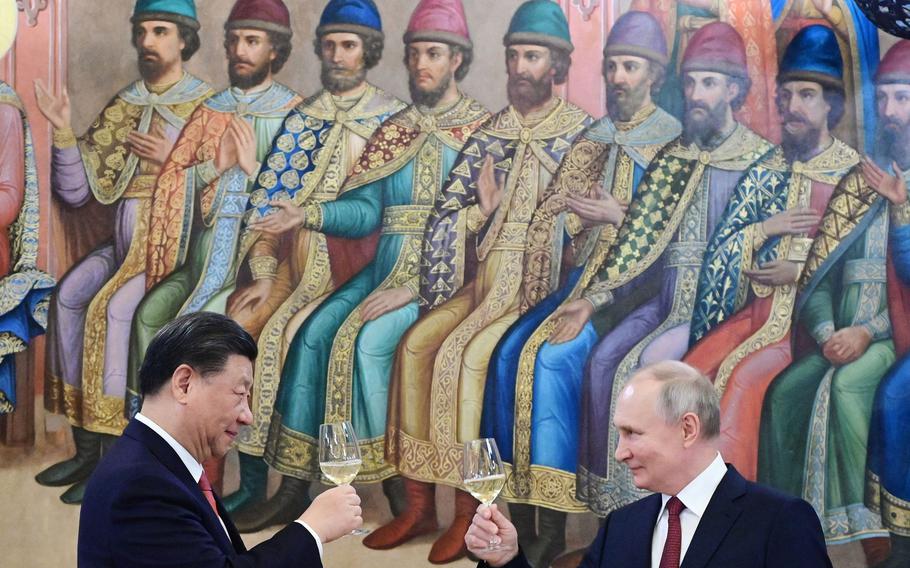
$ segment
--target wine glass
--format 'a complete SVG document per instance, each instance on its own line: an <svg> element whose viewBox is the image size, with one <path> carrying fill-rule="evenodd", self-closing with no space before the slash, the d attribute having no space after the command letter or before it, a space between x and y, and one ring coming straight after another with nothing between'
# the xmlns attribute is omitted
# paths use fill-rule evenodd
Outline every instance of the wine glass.
<svg viewBox="0 0 910 568"><path fill-rule="evenodd" d="M504 486L505 480L505 472L495 440L490 437L471 441L465 444L463 467L463 477L466 490L487 507L491 506ZM491 540L485 550L498 550L502 547L499 540Z"/></svg>
<svg viewBox="0 0 910 568"><path fill-rule="evenodd" d="M349 421L321 424L319 434L319 460L320 468L324 477L336 485L350 484L356 477L362 465L362 458L357 438L352 425ZM352 535L362 535L369 534L370 530L361 528L352 530Z"/></svg>

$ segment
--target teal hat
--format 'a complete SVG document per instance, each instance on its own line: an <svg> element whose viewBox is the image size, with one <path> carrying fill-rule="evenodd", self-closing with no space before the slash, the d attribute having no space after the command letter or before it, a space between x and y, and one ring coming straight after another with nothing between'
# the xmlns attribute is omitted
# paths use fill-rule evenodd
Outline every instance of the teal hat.
<svg viewBox="0 0 910 568"><path fill-rule="evenodd" d="M554 2L550 0L528 0L520 6L512 18L507 33L503 39L506 46L517 44L528 44L541 45L562 49L571 53L574 49L571 39L568 22L562 9Z"/></svg>
<svg viewBox="0 0 910 568"><path fill-rule="evenodd" d="M137 0L131 22L134 23L151 20L162 20L184 25L196 30L200 29L194 0Z"/></svg>

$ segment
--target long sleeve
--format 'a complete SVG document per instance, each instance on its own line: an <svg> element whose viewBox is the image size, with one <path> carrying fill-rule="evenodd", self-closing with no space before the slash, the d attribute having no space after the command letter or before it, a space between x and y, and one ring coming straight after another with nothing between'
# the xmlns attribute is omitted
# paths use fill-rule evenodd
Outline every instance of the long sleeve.
<svg viewBox="0 0 910 568"><path fill-rule="evenodd" d="M800 566L800 568L831 568L832 565L828 556L819 518L812 507L804 501L795 499L786 506L781 508L767 541L764 566L771 568L787 566Z"/></svg>
<svg viewBox="0 0 910 568"><path fill-rule="evenodd" d="M326 234L347 238L364 238L379 228L382 220L384 180L380 179L374 182L346 192L334 201L318 204L312 204L306 208L307 212L305 227L313 230L317 230Z"/></svg>
<svg viewBox="0 0 910 568"><path fill-rule="evenodd" d="M804 324L806 329L816 341L820 345L824 344L835 331L834 296L834 283L839 281L839 265L829 271L808 298L800 316L800 320Z"/></svg>
<svg viewBox="0 0 910 568"><path fill-rule="evenodd" d="M9 105L0 105L0 140L5 141L0 147L0 230L4 230L16 220L24 198L24 155L23 146L24 136L21 115L17 109Z"/></svg>
<svg viewBox="0 0 910 568"><path fill-rule="evenodd" d="M88 203L91 197L91 191L87 175L85 171L80 151L76 144L76 138L71 130L54 130L54 142L52 150L52 161L51 165L52 189L55 196L71 207L80 207Z"/></svg>
<svg viewBox="0 0 910 568"><path fill-rule="evenodd" d="M267 540L248 551L226 554L206 525L198 504L183 489L164 485L159 475L136 478L111 504L110 512L112 532L109 536L110 548L113 558L112 566L151 567L225 568L230 567L317 568L322 566L317 545L309 531L298 523L292 523ZM80 566L90 566L89 558L80 558Z"/></svg>

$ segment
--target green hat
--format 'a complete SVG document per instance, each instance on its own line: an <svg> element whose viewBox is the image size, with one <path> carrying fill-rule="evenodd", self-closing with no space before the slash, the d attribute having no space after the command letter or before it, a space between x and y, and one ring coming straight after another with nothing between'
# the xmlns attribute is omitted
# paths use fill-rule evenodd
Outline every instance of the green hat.
<svg viewBox="0 0 910 568"><path fill-rule="evenodd" d="M550 0L528 0L519 7L511 20L508 31L504 38L505 46L516 44L527 44L542 45L566 50L571 53L574 49L571 39L568 22L564 13L558 4Z"/></svg>
<svg viewBox="0 0 910 568"><path fill-rule="evenodd" d="M137 0L131 22L134 23L151 20L162 20L184 25L196 30L200 29L194 0Z"/></svg>

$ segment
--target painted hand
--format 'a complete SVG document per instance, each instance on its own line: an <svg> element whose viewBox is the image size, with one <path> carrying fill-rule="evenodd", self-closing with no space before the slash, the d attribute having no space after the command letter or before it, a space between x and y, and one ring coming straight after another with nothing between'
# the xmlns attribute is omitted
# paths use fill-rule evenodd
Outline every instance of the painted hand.
<svg viewBox="0 0 910 568"><path fill-rule="evenodd" d="M37 105L40 111L43 115L52 125L55 129L59 130L71 127L71 107L67 89L65 86L60 97L56 97L49 92L39 81L35 80L34 86Z"/></svg>
<svg viewBox="0 0 910 568"><path fill-rule="evenodd" d="M869 185L878 193L895 205L900 205L906 202L908 198L908 190L904 180L884 171L874 162L868 157L864 157L862 165L863 175ZM901 171L899 167L894 161L891 165L895 172Z"/></svg>
<svg viewBox="0 0 910 568"><path fill-rule="evenodd" d="M797 283L800 273L800 269L799 265L793 262L784 260L774 260L763 265L758 269L749 269L743 270L744 274L759 284L767 286L778 286Z"/></svg>
<svg viewBox="0 0 910 568"><path fill-rule="evenodd" d="M792 235L797 235L806 233L814 228L821 221L821 217L815 209L807 208L796 208L787 210L777 214L762 222L762 229L767 236Z"/></svg>
<svg viewBox="0 0 910 568"><path fill-rule="evenodd" d="M823 355L833 364L838 366L850 363L861 357L867 350L872 340L872 334L863 326L853 326L836 331L832 336L823 346Z"/></svg>
<svg viewBox="0 0 910 568"><path fill-rule="evenodd" d="M274 281L268 278L264 278L255 281L249 286L232 294L227 303L227 315L236 319L236 315L246 309L253 311L257 310L268 298L273 287Z"/></svg>
<svg viewBox="0 0 910 568"><path fill-rule="evenodd" d="M414 300L413 294L409 288L402 287L375 292L365 299L361 308L361 316L364 322L375 320L385 314L402 307Z"/></svg>
<svg viewBox="0 0 910 568"><path fill-rule="evenodd" d="M488 155L485 159L478 178L477 183L478 202L480 209L484 216L489 217L498 207L502 198L502 184L500 180L497 180L492 156Z"/></svg>
<svg viewBox="0 0 910 568"><path fill-rule="evenodd" d="M133 131L128 134L127 141L132 152L140 158L158 166L163 165L170 153L175 143L167 138L163 130L157 122L148 134Z"/></svg>
<svg viewBox="0 0 910 568"><path fill-rule="evenodd" d="M267 234L278 235L292 229L300 227L305 223L305 213L304 209L287 200L274 200L269 203L274 209L272 213L249 224L249 228L254 231L259 231Z"/></svg>
<svg viewBox="0 0 910 568"><path fill-rule="evenodd" d="M589 227L605 224L611 224L618 227L622 222L628 209L628 205L623 204L610 194L608 194L601 198L591 198L567 196L566 203L569 209L580 217L584 226Z"/></svg>
<svg viewBox="0 0 910 568"><path fill-rule="evenodd" d="M591 318L594 312L594 306L587 299L578 299L563 305L553 314L556 321L556 325L548 340L552 344L558 344L567 342L573 340L582 330Z"/></svg>

